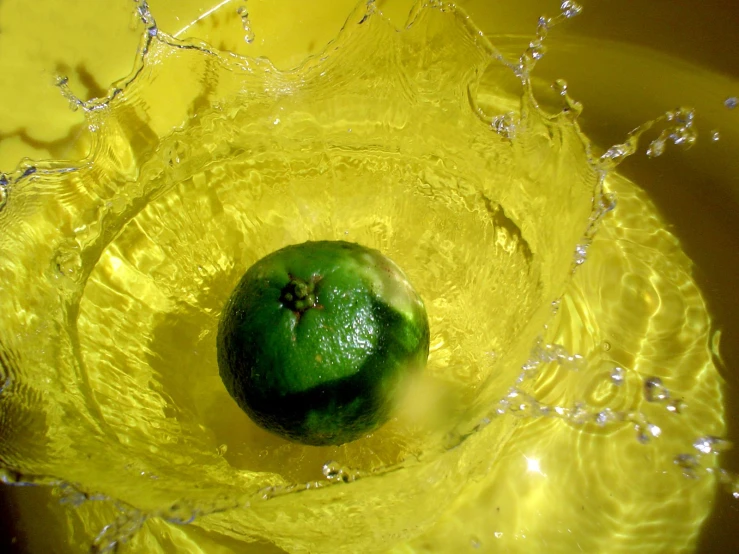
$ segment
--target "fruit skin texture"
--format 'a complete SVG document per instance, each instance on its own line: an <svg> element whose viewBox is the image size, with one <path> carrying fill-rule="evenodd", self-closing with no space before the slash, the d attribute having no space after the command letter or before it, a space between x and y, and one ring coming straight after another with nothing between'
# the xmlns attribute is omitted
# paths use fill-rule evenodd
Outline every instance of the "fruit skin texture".
<svg viewBox="0 0 739 554"><path fill-rule="evenodd" d="M391 416L406 377L424 368L428 356L429 342L428 318L422 301L398 266L378 251L344 241L320 241L288 246L261 259L248 269L233 292L221 316L217 345L220 376L230 394L256 424L291 441L312 445L337 445L354 440L379 427Z"/></svg>

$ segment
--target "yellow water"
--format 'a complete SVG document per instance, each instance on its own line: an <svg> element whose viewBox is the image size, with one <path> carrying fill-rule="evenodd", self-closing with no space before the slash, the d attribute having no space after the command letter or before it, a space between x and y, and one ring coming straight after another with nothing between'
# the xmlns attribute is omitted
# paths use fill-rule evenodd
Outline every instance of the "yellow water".
<svg viewBox="0 0 739 554"><path fill-rule="evenodd" d="M715 455L704 455L694 470L673 463L680 454L697 455L695 439L725 435L720 377L711 352L712 329L704 301L691 276L691 264L642 190L611 171L601 199L599 166L570 114L546 118L498 55L472 24L450 9L425 8L402 34L383 18L357 10L339 41L295 72L278 72L266 61L230 58L162 36L149 40L135 79L110 101L81 107L92 132L65 146L65 157L92 145L92 154L78 163L34 164L34 175L11 175L4 210L0 212L4 314L3 336L2 457L6 480L54 482L68 503L79 504L63 513L73 545L96 543L101 549L126 539L132 551L228 551L247 541L273 542L289 551L542 551L676 551L693 549L716 492ZM257 430L231 401L216 375L214 332L221 306L243 271L260 256L290 243L322 238L355 240L382 250L402 265L426 301L432 325L432 351L426 376L396 419L371 437L334 449L288 444ZM197 23L206 38L218 26L239 23L236 10L224 10ZM614 197L617 203L593 236L594 222ZM513 127L490 125L509 112ZM256 40L258 10L249 9Z"/></svg>

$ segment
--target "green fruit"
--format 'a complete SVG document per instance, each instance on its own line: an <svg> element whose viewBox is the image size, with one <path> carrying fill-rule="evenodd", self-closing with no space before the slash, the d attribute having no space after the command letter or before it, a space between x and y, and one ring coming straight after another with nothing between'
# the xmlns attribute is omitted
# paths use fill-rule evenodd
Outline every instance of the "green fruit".
<svg viewBox="0 0 739 554"><path fill-rule="evenodd" d="M311 445L340 444L354 440L382 425L392 414L405 378L423 368L428 356L429 332L427 315L422 301L398 266L379 252L356 244L339 241L320 241L288 246L261 259L248 269L233 292L221 316L217 343L220 375L228 391L240 406L259 426L293 441Z"/></svg>

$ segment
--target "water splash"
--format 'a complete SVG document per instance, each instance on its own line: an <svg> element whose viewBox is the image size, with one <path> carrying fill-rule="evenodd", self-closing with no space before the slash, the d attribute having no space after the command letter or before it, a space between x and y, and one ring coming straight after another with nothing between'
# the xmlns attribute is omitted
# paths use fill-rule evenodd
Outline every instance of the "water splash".
<svg viewBox="0 0 739 554"><path fill-rule="evenodd" d="M580 14L582 10L582 6L572 0L564 0L560 6L560 10L559 14L553 17L541 16L538 22L535 36L530 42L527 49L520 58L518 66L515 68L517 75L523 78L528 78L533 70L537 62L546 54L547 48L545 42L552 28Z"/></svg>
<svg viewBox="0 0 739 554"><path fill-rule="evenodd" d="M144 118L127 130L136 139L131 141L135 148L131 148L130 152L125 149L129 146L124 139L115 149L115 158L114 162L118 171L115 175L120 181L121 188L126 191L121 197L106 190L98 193L102 201L93 219L87 222L91 225L97 224L99 229L103 226L101 222L105 223L107 231L112 234L117 225L122 225L126 219L148 205L150 210L164 210L168 202L174 202L169 208L187 213L192 219L191 224L199 219L194 215L206 213L205 207L223 207L222 196L229 193L229 186L222 186L216 195L205 195L198 199L200 204L197 211L186 211L179 202L186 201L186 195L177 193L179 200L166 199L165 204L148 203L157 195L164 197L166 192L165 188L156 189L154 192L138 189L139 184L154 175L159 179L170 174L184 175L185 181L176 181L176 185L171 183L166 186L182 186L182 182L187 182L189 186L196 187L201 181L216 183L224 172L227 176L226 180L234 180L231 168L223 169L210 173L203 173L192 168L208 164L213 157L226 156L225 151L231 148L229 155L234 156L244 156L243 141L240 141L239 126L234 126L237 130L228 128L230 134L229 139L216 144L208 143L207 147L208 151L206 156L198 148L194 148L190 151L184 151L180 147L184 143L177 140L164 140L161 148L158 152L158 157L147 157L147 148L151 148L151 143L156 142L157 137L152 138L153 129L157 128L157 125L151 125ZM557 420L576 426L580 429L584 429L583 434L591 433L590 426L602 432L622 427L626 424L635 431L637 440L645 445L654 443L652 439L663 438L668 435L665 424L652 422L652 414L645 413L647 409L616 409L609 406L592 406L588 400L571 399L567 402L549 402L544 400L544 396L538 397L532 392L523 389L523 384L533 386L542 381L546 381L546 372L551 370L550 366L554 366L580 378L586 380L591 374L591 370L595 371L587 359L583 355L569 353L566 348L556 341L548 342L541 340L537 345L528 362L523 366L522 372L511 389L509 380L505 394L499 401L487 405L488 410L492 405L493 409L489 416L478 420L473 432L458 438L453 448L448 448L449 452L469 452L472 447L468 444L477 441L481 441L483 437L491 438L500 420L505 419L498 416L511 415L516 418L505 418L506 423L511 419L516 423L510 424L512 428L522 422L538 420L546 421ZM296 503L300 504L302 496L294 493L308 491L322 493L334 484L342 485L349 485L355 489L359 486L365 486L364 483L383 475L399 474L404 476L393 482L390 478L387 482L391 484L388 490L399 490L410 482L407 475L414 475L407 468L424 468L423 464L414 462L424 457L409 456L394 464L384 462L379 471L362 473L341 462L327 462L322 467L322 472L325 479L304 481L299 484L293 483L278 482L259 488L256 492L252 491L246 494L218 498L212 501L208 496L207 500L200 498L168 504L168 508L141 509L120 505L121 516L103 530L96 541L96 547L101 551L112 550L117 545L130 540L145 521L152 518L159 518L173 523L184 524L208 514L215 516L227 513L232 510L254 509L255 505L259 504L268 505L277 504L276 508L266 508L266 510L274 509L273 515L283 510L278 503L280 499L289 496L296 499ZM299 90L294 83L277 74L268 62L261 62L254 60L240 60L234 65L229 65L214 52L206 48L194 47L190 44L182 44L175 41L158 31L156 24L150 12L146 2L137 2L137 15L147 28L146 36L141 47L142 58L139 70L146 64L146 55L155 50L159 53L171 53L177 50L197 52L205 58L214 61L204 65L211 76L216 75L221 79L229 79L223 72L219 72L217 66L228 67L229 71L245 70L244 78L248 79L260 72L268 73L272 72L275 77L275 81L268 81L272 88L267 91L273 95L271 104L285 106L289 108L293 93L300 94ZM427 171L418 188L413 190L418 194L432 197L439 194L439 188L434 186L434 179L441 180L450 187L453 192L448 198L444 197L443 201L453 204L460 203L465 206L466 211L470 205L473 211L477 211L481 213L498 214L490 217L494 220L491 226L494 230L497 251L513 252L521 259L531 258L533 255L528 245L531 238L521 228L527 229L525 225L518 225L515 216L501 215L500 211L490 210L490 201L480 200L478 191L471 195L468 189L472 188L469 183L455 173L438 175ZM635 131L625 145L618 145L612 150L617 154L612 156L604 156L608 163L595 164L601 172L592 189L591 199L592 203L587 210L583 209L583 213L587 213L588 217L587 228L584 239L575 247L575 254L574 265L579 267L583 265L594 243L597 225L603 220L604 216L614 210L616 194L602 195L600 189L610 171L624 158L636 151L637 143L642 132L646 131L649 127L643 126L640 132ZM496 134L502 137L515 146L522 145L529 147L535 144L541 135L536 134L542 129L534 129L533 133L531 128L538 124L545 129L554 129L561 132L563 127L554 127L544 118L536 117L528 120L513 112L507 112L503 115L497 114L487 119L485 125L489 125ZM86 250L72 244L66 244L55 250L55 256L53 260L56 276L67 277L73 277L77 280L68 289L69 295L64 297L66 301L70 297L74 298L74 294L79 294L75 283L82 282L91 276L85 265L89 259L101 254L103 248ZM561 13L553 18L541 18L536 36L520 59L517 74L528 87L528 77L535 64L546 52L545 40L551 28L555 25L578 14L580 10L579 6L571 2L564 2L561 6ZM653 155L659 151L664 150L665 144L679 144L689 146L694 139L694 134L692 112L679 110L665 114L662 120L668 126L650 148ZM68 90L66 80L62 79L58 85L74 107L88 112L94 125L99 126L102 132L108 132L104 126L117 123L115 117L109 118L103 114L107 111L113 112L122 105L116 103L119 92L125 89L126 85L117 88L105 99L91 103L83 102L76 98ZM197 288L206 290L220 286L225 288L222 283L207 281L207 277L222 272L226 272L233 269L228 266L228 262L221 259L212 259L207 257L207 252L218 250L210 243L202 246L202 253L197 245L193 250L195 255L203 255L205 260L198 260L197 267L199 268L198 275L191 280L197 284ZM124 244L128 239L124 236L124 243L116 243L113 249L105 251L104 263L100 264L102 275L96 274L89 280L91 289L100 281L110 285L110 281L101 281L104 277L114 280L118 276L131 272L133 266L126 259L124 248L118 248L118 244ZM312 122L281 116L279 127L273 124L278 118L276 112L259 105L255 112L273 127L287 128L291 125L309 133L313 133L321 127ZM144 259L148 269L141 274L152 275L166 283L169 275L175 275L179 272L186 272L188 266L192 268L192 264L184 264L180 267L171 267L163 269L166 264L161 258L151 257L147 254ZM213 461L208 458L201 465L214 473L206 475L192 475L191 482L200 483L204 481L215 487L214 482L208 482L216 473L214 467L219 468L224 467L216 465L211 466L208 464L227 464L232 463L235 455L234 448L221 451L215 448L211 448L219 460ZM663 405L669 413L684 413L684 405L677 403L676 399L669 399L669 392L663 399L660 387L651 387L648 394L645 382L644 389L644 397L648 402L650 396L655 400L651 401ZM630 379L626 379L626 376L637 375L633 370L622 370L619 383L614 378L615 368L608 375L604 374L600 377L601 381L612 388L621 391L627 390L630 385ZM189 292L177 301L178 318L183 319L189 314L187 306L194 305L200 306L203 299L189 289L185 289ZM563 81L558 81L554 86L565 100L564 108L569 111L579 113L578 106L569 96L567 84ZM322 169L326 174L336 170L336 165L326 164L326 151L316 152L316 157L303 165L317 166ZM428 82L435 85L430 89L437 88L435 82L430 75L421 74L419 80L413 82L416 89L411 93L422 95L427 94ZM389 125L400 132L405 127L413 124L412 118L402 118L395 112L389 109L388 113L392 116ZM360 23L364 26L378 24L373 5L371 5L358 21L351 20L351 24ZM276 227L280 232L285 233L285 221L281 220L279 214L273 206L268 206L262 212L265 218L274 218L277 222ZM169 296L165 295L155 295L152 304L159 307L166 306L172 301L171 291L179 289L177 285L167 284ZM307 63L303 70L310 77L317 79L324 68L315 59ZM155 415L159 409L164 413L177 403L172 400L165 400L160 404L152 402L145 406ZM29 182L31 173L27 175L25 169L15 181L7 179L2 189L4 193L7 184L17 185L21 189ZM451 249L446 250L442 249L438 252L434 251L436 256L450 256L451 265L463 266L464 264L473 265L467 260L458 260L452 257ZM219 112L231 114L238 118L239 108L220 101L217 106ZM542 295L542 304L548 311L555 312L550 315L558 315L561 310L549 310L551 297L561 298L560 294L554 292ZM102 499L106 496L96 493L82 492L83 487L79 488L79 496L80 502L96 499ZM316 217L307 214L304 207L296 210L291 216L292 221ZM275 540L282 540L284 544L291 544L290 540L299 540L279 534L287 532L278 528L274 536ZM137 283L138 292L150 290L153 285L151 281L144 279ZM52 180L53 172L50 168L41 166L40 178ZM229 486L233 486L233 482L240 482L244 477L243 472L236 472L229 478ZM442 356L448 356L453 360L451 349L439 347L438 359L447 359ZM486 352L491 350L502 353L501 357L505 356L506 348L511 348L510 344L504 344L497 348L487 348ZM207 141L208 123L208 117L203 117L205 133L199 134L203 141ZM101 388L101 383L94 383L90 386L98 387L95 393L105 398L106 390ZM246 228L262 223L252 220L243 220L239 223ZM446 100L452 105L461 95L456 94L460 91L455 90ZM437 7L443 12L458 13L451 8L440 3ZM490 463L486 455L481 462L465 458L465 463ZM360 124L352 127L356 135L366 131ZM527 268L529 277L535 273L536 269L535 264L530 264ZM457 364L464 369L475 364L465 360ZM419 13L420 22L416 21L416 25L423 26L423 18L428 11ZM73 348L84 350L84 336L80 343L74 344ZM439 297L437 309L439 314L443 308L443 297ZM490 59L498 59L495 51L485 51ZM130 161L140 159L148 159L149 166ZM205 304L204 312L213 312L218 308ZM383 221L372 221L373 228L382 228ZM91 352L102 351L106 350L88 348L84 353L89 357ZM8 480L16 478L19 482L21 478L19 474L15 476L9 471ZM166 236L167 228L157 230L158 236ZM172 436L182 430L164 430ZM208 83L217 82L217 86L225 86L217 79L211 79ZM467 302L466 305L471 312L474 306L474 302ZM425 451L426 459L439 460ZM456 158L450 157L439 158L447 163ZM343 75L348 80L352 78L357 78L357 74ZM572 250L571 245L566 256L568 264ZM263 187L263 182L253 182L254 187ZM376 88L385 94L389 94L386 89L380 87ZM455 233L464 233L464 228L455 229ZM520 209L512 210L512 214L520 213L524 210ZM400 173L401 180L409 177L405 173ZM435 242L430 240L423 244L427 247ZM156 489L159 494L168 485L162 485L162 489ZM546 246L541 246L538 251L547 251ZM134 444L141 439L133 435ZM369 479L358 479L359 475L370 477ZM200 233L201 237L209 237L208 233ZM156 378L147 377L152 382L157 383ZM129 82L133 82L138 74L138 71ZM91 112L96 110L100 111L100 116ZM120 139L120 135L109 134L104 136L115 136ZM261 83L261 81L253 80L250 84ZM145 241L147 237L137 237L141 241ZM142 306L140 313L144 313L146 306ZM129 294L129 298L135 298L136 294ZM575 233L580 234L581 229L575 229ZM336 95L336 89L331 89L332 94ZM302 167L303 159L296 166ZM426 151L418 155L428 156ZM548 321L548 315L540 321ZM90 429L91 433L96 433L97 429ZM454 367L454 363L447 362L449 366ZM248 143L250 147L254 148L254 143ZM419 469L419 474L423 475L423 469ZM495 376L495 372L491 370L490 375ZM362 67L361 63L352 67ZM474 237L478 240L482 233ZM498 365L490 367L499 368L503 366ZM453 462L451 468L458 467ZM136 244L132 239L129 245ZM146 317L142 315L141 319L146 321ZM443 455L435 451L434 455ZM569 156L569 151L562 153ZM200 116L204 113L194 112ZM165 456L164 451L158 455ZM401 435L404 441L408 438ZM361 79L367 77L360 74ZM417 174L413 174L414 178L418 178ZM101 183L105 183L105 179L101 179ZM110 328L117 329L113 324ZM146 474L152 475L147 469ZM392 228L387 233L392 234ZM131 372L131 377L137 374ZM188 460L186 464L193 465ZM442 450L447 451L446 445ZM349 226L342 226L342 228L349 228ZM92 309L89 303L87 308ZM329 459L323 456L322 460ZM156 122L165 127L161 122ZM167 247L172 247L170 242ZM98 362L104 363L105 359ZM156 460L156 455L151 459ZM212 114L204 114L210 117ZM576 118L570 118L572 122ZM540 219L534 216L534 220ZM427 267L433 267L430 263ZM265 161L261 158L260 163ZM95 299L92 303L94 308ZM211 236L217 234L212 232ZM469 231L470 235L475 234ZM243 118L239 121L243 123ZM142 124L143 120L147 124ZM532 140L532 136L537 140ZM381 161L386 164L386 160ZM192 182L186 180L190 178ZM474 196L474 201L470 199ZM196 239L192 239L198 244ZM54 290L55 294L59 292ZM427 477L433 478L433 475Z"/></svg>
<svg viewBox="0 0 739 554"><path fill-rule="evenodd" d="M625 142L611 147L602 155L600 159L604 169L609 170L613 169L627 157L637 152L638 147L641 137L647 132L659 125L665 125L658 137L652 140L647 147L646 154L650 157L657 157L663 154L667 146L671 144L687 149L694 145L698 137L698 133L694 123L695 113L692 108L681 107L673 111L668 111L661 116L643 124L630 132Z"/></svg>

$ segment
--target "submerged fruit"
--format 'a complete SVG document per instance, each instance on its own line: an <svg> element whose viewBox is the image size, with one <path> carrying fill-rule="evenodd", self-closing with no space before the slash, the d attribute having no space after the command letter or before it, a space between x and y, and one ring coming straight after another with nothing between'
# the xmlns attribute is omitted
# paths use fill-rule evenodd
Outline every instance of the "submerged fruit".
<svg viewBox="0 0 739 554"><path fill-rule="evenodd" d="M220 374L226 388L242 409L261 427L294 441L312 445L340 444L353 440L379 427L390 417L405 377L425 366L429 345L429 331L427 315L422 301L398 266L379 252L356 244L339 241L321 241L289 246L264 257L248 269L233 292L221 317L218 336L218 359Z"/></svg>

